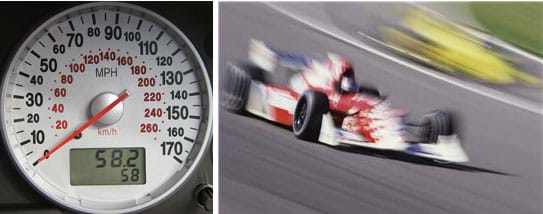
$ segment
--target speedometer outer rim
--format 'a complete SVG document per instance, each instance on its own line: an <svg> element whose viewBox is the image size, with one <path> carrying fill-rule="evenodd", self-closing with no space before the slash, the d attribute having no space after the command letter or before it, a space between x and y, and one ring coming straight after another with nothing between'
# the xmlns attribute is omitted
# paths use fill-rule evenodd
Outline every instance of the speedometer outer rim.
<svg viewBox="0 0 543 214"><path fill-rule="evenodd" d="M151 10L138 5L119 2L95 2L91 3L85 3L63 10L48 18L37 27L33 28L30 34L26 34L22 43L16 45L16 51L12 51L8 60L9 64L5 66L2 76L2 81L0 105L0 118L2 121L2 127L1 134L4 142L3 144L9 152L9 157L17 170L31 187L48 200L61 207L75 212L94 213L129 213L140 212L155 206L173 196L197 171L204 157L209 149L211 141L212 121L212 101L211 84L209 79L207 70L198 51L187 36L176 26L167 19ZM200 131L198 134L194 144L193 149L199 149L198 153L192 152L187 159L192 161L187 170L186 164L180 171L186 172L182 178L159 196L142 204L133 207L117 210L97 210L79 206L78 207L64 201L58 200L45 189L35 183L23 169L23 165L16 158L7 133L7 128L5 110L8 81L8 77L15 66L14 60L23 52L25 47L45 28L68 14L93 7L114 7L125 8L139 12L141 17L152 20L158 24L163 25L174 32L174 37L182 39L190 49L196 61L192 63L200 67L201 72L196 76L204 85L200 84L201 94L206 95L207 99L202 98L202 115L200 127L205 127L205 131Z"/></svg>

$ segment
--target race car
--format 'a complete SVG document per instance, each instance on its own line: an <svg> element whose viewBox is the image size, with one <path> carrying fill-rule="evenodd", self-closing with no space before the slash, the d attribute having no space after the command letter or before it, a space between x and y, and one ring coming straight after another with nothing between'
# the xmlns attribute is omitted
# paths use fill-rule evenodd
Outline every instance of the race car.
<svg viewBox="0 0 543 214"><path fill-rule="evenodd" d="M354 67L346 58L330 53L323 57L302 55L273 49L260 41L251 40L249 50L249 62L228 63L223 74L221 105L231 112L240 113L248 113L292 128L294 135L300 139L327 144L333 146L358 146L376 149L400 151L410 154L442 162L468 162L468 157L454 130L453 118L450 113L439 111L432 112L424 116L421 123L407 123L406 118L407 111L392 108L376 88L356 84Z"/></svg>
<svg viewBox="0 0 543 214"><path fill-rule="evenodd" d="M510 62L506 58L495 51L486 43L476 38L465 31L435 16L433 16L421 11L412 11L405 17L399 25L393 26L384 26L381 28L383 41L395 51L403 55L416 61L436 67L440 70L450 72L454 74L462 74L466 76L482 82L494 84L509 84L518 83L534 87L543 87L541 78L531 74L519 70Z"/></svg>

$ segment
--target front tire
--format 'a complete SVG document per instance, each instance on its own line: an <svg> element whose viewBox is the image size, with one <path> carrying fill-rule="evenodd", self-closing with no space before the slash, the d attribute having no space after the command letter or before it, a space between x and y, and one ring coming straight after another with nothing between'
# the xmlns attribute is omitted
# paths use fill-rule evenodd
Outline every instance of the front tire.
<svg viewBox="0 0 543 214"><path fill-rule="evenodd" d="M454 134L454 128L451 114L446 112L437 111L428 114L423 117L422 124L424 128L422 135L423 143L437 143L438 137L440 135L450 135Z"/></svg>
<svg viewBox="0 0 543 214"><path fill-rule="evenodd" d="M310 141L317 142L320 134L322 119L323 115L327 113L329 104L328 99L326 95L322 93L313 91L307 91L299 98L294 114L292 128L295 136L301 139Z"/></svg>

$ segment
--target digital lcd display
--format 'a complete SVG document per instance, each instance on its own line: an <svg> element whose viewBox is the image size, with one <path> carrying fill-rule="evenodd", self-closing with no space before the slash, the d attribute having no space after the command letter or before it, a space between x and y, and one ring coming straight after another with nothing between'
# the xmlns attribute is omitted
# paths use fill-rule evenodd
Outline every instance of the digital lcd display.
<svg viewBox="0 0 543 214"><path fill-rule="evenodd" d="M70 149L70 181L71 185L128 185L145 184L146 180L145 165L145 148L85 148L83 149Z"/></svg>

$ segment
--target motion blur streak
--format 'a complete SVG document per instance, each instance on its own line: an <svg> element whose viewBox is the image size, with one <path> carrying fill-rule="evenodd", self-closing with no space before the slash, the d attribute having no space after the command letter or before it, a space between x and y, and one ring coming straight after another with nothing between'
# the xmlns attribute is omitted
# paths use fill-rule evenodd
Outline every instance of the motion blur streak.
<svg viewBox="0 0 543 214"><path fill-rule="evenodd" d="M322 19L307 21L309 18L302 18L300 13L313 18L317 17L322 18L322 15L313 12L315 10L307 9L305 3L291 4L284 6L277 3L267 3L268 6L285 15L290 17L319 32L346 43L374 54L381 57L409 68L408 70L417 71L473 92L522 109L543 115L543 111L541 90L537 88L528 88L520 86L483 86L479 84L456 78L452 78L447 75L434 71L428 69L395 56L391 53L361 42L353 37L353 34L358 34L377 44L385 44L362 32L357 29L364 29L375 34L380 33L377 25L383 24L382 19L390 19L390 17L379 17L376 11L372 11L367 9L363 12L354 10L364 9L359 7L337 6L341 4L330 4L328 8L314 4L313 8L330 11L329 15L336 18L331 20L326 17ZM527 69L541 74L541 69L543 65L537 60L527 58L523 63L523 67ZM337 12L338 7L352 10L353 13L344 13L348 15L341 15L344 11L340 13L333 13L334 8ZM389 13L385 16L395 17L393 20L399 19L402 14L397 14L393 16ZM411 5L401 5L407 8L401 11L408 11L412 10ZM352 14L358 14L359 18L351 19ZM393 12L391 9L387 12ZM290 11L296 11L296 14ZM351 22L356 22L356 24L350 23ZM336 22L339 26L335 26Z"/></svg>
<svg viewBox="0 0 543 214"><path fill-rule="evenodd" d="M364 149L338 149L296 139L290 130L259 119L232 114L221 110L220 115L220 213L232 214L247 213L399 213L542 213L542 146L543 138L540 133L543 119L540 114L513 106L446 82L360 49L306 27L263 4L257 3L220 3L220 71L228 62L247 58L248 42L250 38L258 38L277 48L303 53L335 52L350 58L353 63L358 82L370 83L389 95L391 104L411 110L412 118L419 118L423 113L436 109L449 109L459 116L460 135L471 160L467 165L440 165L424 160L390 152L380 152ZM352 34L369 29L375 20L390 18L386 10L400 4L386 4L366 3L357 6L349 5L355 3L338 3L310 9L304 12L327 15L326 19L339 23L338 14L355 16L357 27L352 26ZM523 89L507 86L507 93L540 103L540 93L524 93ZM304 2L304 7L311 8L315 4Z"/></svg>

